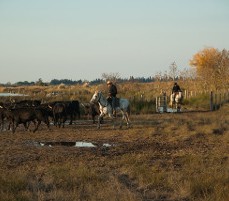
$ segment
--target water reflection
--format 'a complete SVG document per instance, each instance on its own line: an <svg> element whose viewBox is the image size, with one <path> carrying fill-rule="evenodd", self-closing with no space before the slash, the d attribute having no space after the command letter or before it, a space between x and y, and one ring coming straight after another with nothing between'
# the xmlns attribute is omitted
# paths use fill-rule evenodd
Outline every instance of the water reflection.
<svg viewBox="0 0 229 201"><path fill-rule="evenodd" d="M89 142L76 142L75 145L75 147L96 147L93 143Z"/></svg>
<svg viewBox="0 0 229 201"><path fill-rule="evenodd" d="M37 146L42 146L40 147L46 146L50 147L57 146L61 146L76 147L83 148L83 147L87 148L91 148L102 147L100 146L105 147L111 147L112 145L108 143L99 144L90 142L79 141L73 142L65 142L61 141L63 142L35 142L36 147Z"/></svg>
<svg viewBox="0 0 229 201"><path fill-rule="evenodd" d="M0 93L0 96L4 97L15 96L27 96L29 95L15 93Z"/></svg>

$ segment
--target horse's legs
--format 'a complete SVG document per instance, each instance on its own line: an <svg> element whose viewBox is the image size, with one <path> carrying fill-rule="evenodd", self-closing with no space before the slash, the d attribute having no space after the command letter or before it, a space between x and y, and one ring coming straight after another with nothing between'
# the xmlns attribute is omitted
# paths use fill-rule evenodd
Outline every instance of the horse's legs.
<svg viewBox="0 0 229 201"><path fill-rule="evenodd" d="M123 111L122 112L122 116L119 128L121 129L123 124L123 120L125 119L125 115Z"/></svg>
<svg viewBox="0 0 229 201"><path fill-rule="evenodd" d="M113 129L115 129L115 124L116 122L114 117L112 117Z"/></svg>
<svg viewBox="0 0 229 201"><path fill-rule="evenodd" d="M120 128L122 128L123 122L124 118L125 119L127 127L129 128L129 116L127 111L122 111L122 119L120 124Z"/></svg>
<svg viewBox="0 0 229 201"><path fill-rule="evenodd" d="M98 117L98 121L97 128L100 129L101 120L103 119L104 114L101 113Z"/></svg>
<svg viewBox="0 0 229 201"><path fill-rule="evenodd" d="M110 108L109 110L108 108L108 113L107 113L109 117L110 118L111 118L113 126L113 129L115 129L116 119L113 114L112 108Z"/></svg>
<svg viewBox="0 0 229 201"><path fill-rule="evenodd" d="M177 112L180 112L181 110L181 106L179 102L177 104Z"/></svg>
<svg viewBox="0 0 229 201"><path fill-rule="evenodd" d="M113 129L115 129L116 119L112 113L110 114L109 115L110 119L111 118L113 126Z"/></svg>
<svg viewBox="0 0 229 201"><path fill-rule="evenodd" d="M109 111L108 114L109 118L111 118L113 126L113 129L115 129L116 119L113 114L112 111ZM101 117L103 117L102 115Z"/></svg>
<svg viewBox="0 0 229 201"><path fill-rule="evenodd" d="M130 123L129 120L130 122L128 112L125 112L124 115L125 121L126 119L126 124L128 128L130 127Z"/></svg>

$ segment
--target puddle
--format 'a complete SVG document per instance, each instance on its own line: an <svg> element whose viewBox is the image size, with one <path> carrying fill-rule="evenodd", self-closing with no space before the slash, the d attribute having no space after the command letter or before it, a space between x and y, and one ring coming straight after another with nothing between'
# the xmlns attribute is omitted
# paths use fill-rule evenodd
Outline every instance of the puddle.
<svg viewBox="0 0 229 201"><path fill-rule="evenodd" d="M76 142L75 145L75 147L96 147L96 145L92 144L94 143L86 142Z"/></svg>
<svg viewBox="0 0 229 201"><path fill-rule="evenodd" d="M106 143L104 143L103 146L106 147L111 147L113 145Z"/></svg>
<svg viewBox="0 0 229 201"><path fill-rule="evenodd" d="M35 146L42 146L40 147L49 146L47 147L62 146L72 147L85 148L83 147L88 148L105 147L111 147L112 145L108 143L99 144L90 142L79 141L73 142L65 142L61 141L63 142L34 142Z"/></svg>
<svg viewBox="0 0 229 201"><path fill-rule="evenodd" d="M0 96L3 97L16 96L27 96L29 95L15 93L0 93Z"/></svg>

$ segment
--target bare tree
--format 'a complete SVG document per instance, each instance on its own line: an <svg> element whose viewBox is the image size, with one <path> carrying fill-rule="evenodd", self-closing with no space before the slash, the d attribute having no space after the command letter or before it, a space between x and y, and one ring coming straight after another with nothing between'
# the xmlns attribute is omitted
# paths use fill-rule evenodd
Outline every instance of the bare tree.
<svg viewBox="0 0 229 201"><path fill-rule="evenodd" d="M173 78L171 79L174 80L178 77L178 69L175 61L170 65L169 70L169 77Z"/></svg>
<svg viewBox="0 0 229 201"><path fill-rule="evenodd" d="M179 77L184 80L195 80L196 78L196 69L194 68L186 68L180 71L179 72Z"/></svg>
<svg viewBox="0 0 229 201"><path fill-rule="evenodd" d="M162 81L162 72L160 71L161 72L157 72L154 76L155 80L158 81Z"/></svg>
<svg viewBox="0 0 229 201"><path fill-rule="evenodd" d="M119 78L120 80L120 74L118 73L103 73L102 75L102 79L106 80L105 81L109 80L115 83L116 83Z"/></svg>

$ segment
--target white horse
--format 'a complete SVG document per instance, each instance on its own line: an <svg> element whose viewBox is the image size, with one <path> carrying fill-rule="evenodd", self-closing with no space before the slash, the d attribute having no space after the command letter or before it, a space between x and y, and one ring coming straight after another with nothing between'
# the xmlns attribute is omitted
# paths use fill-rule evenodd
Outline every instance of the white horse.
<svg viewBox="0 0 229 201"><path fill-rule="evenodd" d="M181 103L183 99L183 97L182 92L174 92L176 93L172 93L170 97L170 105L171 107L176 109L178 113L179 112L181 111Z"/></svg>
<svg viewBox="0 0 229 201"><path fill-rule="evenodd" d="M113 128L115 128L115 118L112 113L112 108L110 104L109 104L107 100L103 95L101 91L96 91L93 95L90 101L92 103L98 103L100 108L100 114L98 118L98 130L100 127L100 120L106 115L108 115L112 120L113 124ZM117 115L120 111L122 115L122 119L120 124L120 128L122 128L123 121L125 118L128 129L130 125L129 115L130 109L129 101L126 99L120 98L119 101L119 106L115 108L116 113Z"/></svg>

